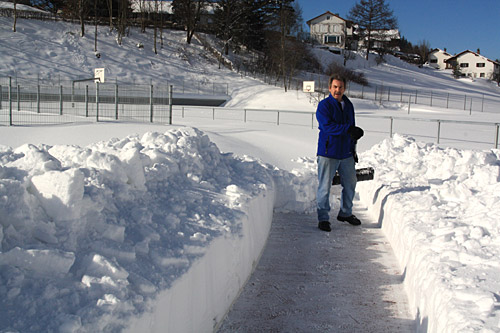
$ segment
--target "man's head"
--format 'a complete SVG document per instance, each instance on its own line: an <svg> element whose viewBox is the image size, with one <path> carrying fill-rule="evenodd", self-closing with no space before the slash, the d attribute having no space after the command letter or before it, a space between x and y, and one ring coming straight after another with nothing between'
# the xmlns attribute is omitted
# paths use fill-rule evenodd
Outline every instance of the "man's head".
<svg viewBox="0 0 500 333"><path fill-rule="evenodd" d="M334 98L340 102L342 101L342 98L345 91L346 81L346 79L339 75L335 74L330 76L329 83L329 90L331 94Z"/></svg>

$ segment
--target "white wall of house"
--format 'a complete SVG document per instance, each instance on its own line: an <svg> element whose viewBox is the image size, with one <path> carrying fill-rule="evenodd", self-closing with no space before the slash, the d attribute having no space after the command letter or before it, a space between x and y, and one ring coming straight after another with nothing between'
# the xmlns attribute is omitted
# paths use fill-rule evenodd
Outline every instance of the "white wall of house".
<svg viewBox="0 0 500 333"><path fill-rule="evenodd" d="M434 68L442 70L447 68L447 64L444 62L453 56L452 55L440 49L435 49L429 54L428 59L429 66L433 67Z"/></svg>
<svg viewBox="0 0 500 333"><path fill-rule="evenodd" d="M345 48L346 37L352 35L352 28L348 28L346 25L346 20L334 14L327 12L307 22L310 28L310 35L312 40L314 40L323 45L333 46L341 48Z"/></svg>
<svg viewBox="0 0 500 333"><path fill-rule="evenodd" d="M460 67L461 73L467 76L475 78L479 78L480 77L490 79L493 72L499 70L499 64L494 62L483 56L471 51L461 53L457 58L457 62Z"/></svg>

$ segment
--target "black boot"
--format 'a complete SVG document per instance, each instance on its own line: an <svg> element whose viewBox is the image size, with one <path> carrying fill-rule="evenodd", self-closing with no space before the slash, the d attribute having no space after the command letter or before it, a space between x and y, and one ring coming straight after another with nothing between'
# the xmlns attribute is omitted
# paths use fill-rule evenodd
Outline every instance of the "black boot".
<svg viewBox="0 0 500 333"><path fill-rule="evenodd" d="M320 221L318 224L318 228L321 230L325 231L330 232L331 230L330 222L326 221Z"/></svg>

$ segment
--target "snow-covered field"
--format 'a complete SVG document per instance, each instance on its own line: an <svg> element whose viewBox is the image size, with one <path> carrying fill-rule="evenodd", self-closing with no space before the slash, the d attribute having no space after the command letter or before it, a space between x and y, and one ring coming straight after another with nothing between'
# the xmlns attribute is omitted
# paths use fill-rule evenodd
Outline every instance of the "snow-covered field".
<svg viewBox="0 0 500 333"><path fill-rule="evenodd" d="M194 118L176 118L175 125L106 123L44 127L1 127L0 138L0 330L26 332L53 331L69 332L134 331L209 332L218 324L250 274L264 246L274 210L313 213L315 205L315 128L255 122L216 121ZM422 332L500 332L500 152L466 140L457 148L434 144L431 134L428 143L397 134L391 139L368 118L358 118L358 123L368 131L360 143L360 166L374 166L376 179L358 184L359 200L380 223L402 267L411 308ZM305 94L277 89L220 68L198 45L185 46L182 32L165 32L164 49L154 56L151 36L132 31L120 47L105 27L100 28L100 60L93 55L93 37L78 38L79 27L59 22L44 23L19 19L16 33L11 32L11 19L0 17L0 75L12 76L85 77L97 67L105 67L108 77L136 82L227 82L231 88L228 107L315 111ZM500 89L484 81L456 81L441 73L407 66L396 59L374 68L358 59L351 66L360 66L370 80L411 87L425 83L430 89L500 94ZM358 115L405 115L405 106L353 99ZM412 109L413 115L471 120L470 116L459 110L420 107ZM476 113L473 120L500 122L500 114ZM336 58L326 53L323 62ZM412 124L425 129L426 123ZM145 49L135 47L141 41Z"/></svg>

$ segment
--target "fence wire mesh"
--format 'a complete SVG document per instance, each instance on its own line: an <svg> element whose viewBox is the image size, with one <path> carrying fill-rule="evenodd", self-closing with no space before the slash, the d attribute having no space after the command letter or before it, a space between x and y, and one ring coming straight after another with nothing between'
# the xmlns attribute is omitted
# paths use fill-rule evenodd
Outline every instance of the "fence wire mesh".
<svg viewBox="0 0 500 333"><path fill-rule="evenodd" d="M223 120L237 120L247 122L260 122L290 125L306 126L312 128L317 128L314 112L301 112L277 110L235 109L212 107L188 106L173 106L170 97L175 92L187 91L182 87L172 88L166 85L143 85L83 82L73 82L69 85L41 84L32 81L9 78L8 85L4 84L6 78L0 79L0 125L43 125L82 122L107 121L117 121L171 123L173 115L177 118L192 117ZM499 124L474 122L378 116L370 116L369 124L373 131L380 131L392 136L393 131L425 138L434 138L437 143L441 141L467 141L479 143L499 148ZM427 91L414 91L380 86L368 87L350 84L347 92L350 97L370 99L380 102L397 102L408 105L408 114L412 105L425 105L436 107L463 110L467 112L500 112L500 97L489 95L460 95ZM417 133L411 124L420 121L435 123L435 134ZM226 95L228 90L221 85L212 84L208 94ZM320 100L327 95L320 88L310 98ZM452 128L457 128L464 134L459 138L451 138ZM201 91L201 87L191 86L193 94L198 95Z"/></svg>

